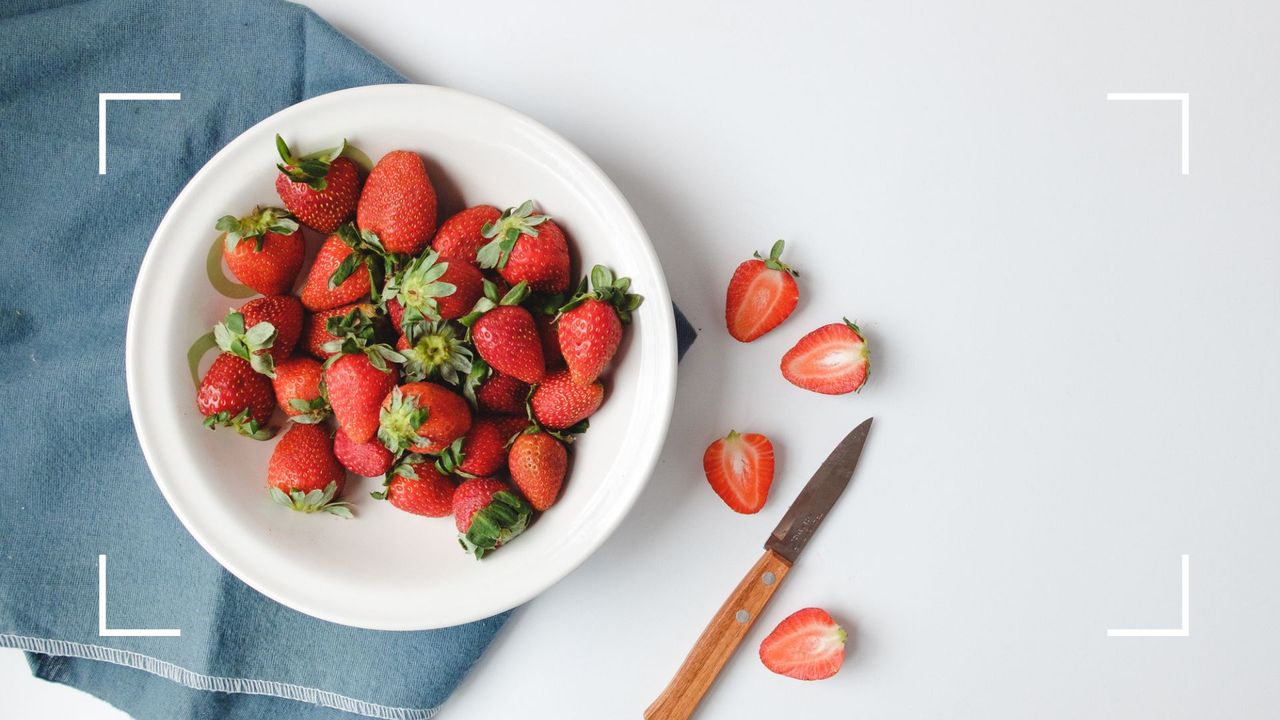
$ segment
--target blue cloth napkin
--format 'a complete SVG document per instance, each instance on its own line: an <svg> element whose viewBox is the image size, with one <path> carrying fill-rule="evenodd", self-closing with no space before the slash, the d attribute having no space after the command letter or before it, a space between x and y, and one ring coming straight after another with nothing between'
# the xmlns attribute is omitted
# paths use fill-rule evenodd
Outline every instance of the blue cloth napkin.
<svg viewBox="0 0 1280 720"><path fill-rule="evenodd" d="M135 275L154 228L179 190L213 153L257 120L305 98L351 86L404 81L398 74L302 7L279 2L154 2L150 0L94 0L76 3L9 1L0 10L0 126L5 142L0 161L0 468L0 646L25 649L36 676L83 689L140 718L219 718L431 717L481 654L508 615L439 631L400 633L359 630L316 620L272 602L227 573L196 544L164 503L137 447L126 398L123 353L126 319ZM108 112L109 174L98 175L98 93L182 93L181 102L114 102ZM98 555L108 555L108 626L181 629L181 638L98 636ZM683 350L693 339L693 330L677 312Z"/></svg>

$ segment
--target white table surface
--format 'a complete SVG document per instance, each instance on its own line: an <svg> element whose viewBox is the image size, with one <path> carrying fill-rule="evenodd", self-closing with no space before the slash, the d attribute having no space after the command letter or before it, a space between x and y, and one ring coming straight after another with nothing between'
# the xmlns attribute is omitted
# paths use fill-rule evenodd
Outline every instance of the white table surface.
<svg viewBox="0 0 1280 720"><path fill-rule="evenodd" d="M488 717L497 696L518 698L526 718L635 718L665 684L709 616L759 554L761 540L843 432L870 414L878 419L855 481L706 701L701 718L828 717L895 718L1272 718L1280 702L1274 669L1280 528L1280 375L1274 368L1280 345L1280 94L1274 81L1280 6L1265 2L976 2L783 4L774 2L462 3L314 0L318 12L416 81L457 87L516 107L559 131L597 160L633 203L662 256L674 296L703 333L681 368L682 390L661 465L638 506L613 539L580 569L518 614L440 715L446 719ZM723 332L723 289L736 262L785 236L790 260L801 272L802 304L785 326L748 347ZM778 357L805 331L845 315L862 323L873 349L874 371L863 393L827 398L792 389L777 372ZM806 684L768 674L754 654L760 640L781 617L806 605L822 605L856 631L848 664L833 681ZM732 514L707 487L699 463L705 445L731 428L770 434L780 457L773 498L757 517ZM0 653L0 694L10 717L118 718L118 713L79 692L30 680L17 653ZM1181 175L1178 103L1106 101L1110 91L1191 93L1190 175ZM1189 637L1110 638L1106 629L1179 626L1181 554L1191 556Z"/></svg>

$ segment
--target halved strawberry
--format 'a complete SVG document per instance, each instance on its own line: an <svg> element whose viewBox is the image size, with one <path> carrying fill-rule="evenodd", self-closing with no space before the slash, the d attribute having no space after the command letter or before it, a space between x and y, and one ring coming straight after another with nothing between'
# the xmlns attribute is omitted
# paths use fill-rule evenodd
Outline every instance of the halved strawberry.
<svg viewBox="0 0 1280 720"><path fill-rule="evenodd" d="M784 619L762 642L759 652L763 664L774 673L802 680L820 680L835 676L843 662L847 634L826 611L818 608L805 608Z"/></svg>
<svg viewBox="0 0 1280 720"><path fill-rule="evenodd" d="M728 287L726 298L726 324L731 336L742 342L751 342L776 327L792 313L798 303L799 291L794 278L797 273L779 259L785 242L779 239L773 246L767 260L756 253L755 258L741 263L736 270Z"/></svg>
<svg viewBox="0 0 1280 720"><path fill-rule="evenodd" d="M774 475L774 456L772 444L764 435L753 433L740 434L735 429L727 437L715 440L705 451L703 461L705 474L711 486L730 508L739 513L750 514L758 512L766 502Z"/></svg>
<svg viewBox="0 0 1280 720"><path fill-rule="evenodd" d="M841 323L834 323L822 326L801 338L794 347L785 354L781 362L781 372L788 381L801 388L828 395L846 394L858 390L866 381L870 368L869 350L860 329L846 319Z"/></svg>

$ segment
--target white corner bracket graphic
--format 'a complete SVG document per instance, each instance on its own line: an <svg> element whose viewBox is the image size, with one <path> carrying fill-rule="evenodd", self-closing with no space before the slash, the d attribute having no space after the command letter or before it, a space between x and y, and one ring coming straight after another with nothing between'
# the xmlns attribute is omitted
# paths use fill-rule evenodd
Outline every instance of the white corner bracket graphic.
<svg viewBox="0 0 1280 720"><path fill-rule="evenodd" d="M1181 586L1181 624L1180 628L1162 629L1107 629L1107 637L1186 637L1190 636L1189 577L1189 555L1183 553L1181 560L1182 581Z"/></svg>
<svg viewBox="0 0 1280 720"><path fill-rule="evenodd" d="M181 100L181 93L99 93L98 98L99 130L99 167L98 174L103 175L107 174L106 155L106 106L108 100Z"/></svg>
<svg viewBox="0 0 1280 720"><path fill-rule="evenodd" d="M1122 92L1110 92L1106 94L1106 100L1127 101L1179 101L1181 106L1181 174L1189 176L1189 115L1190 93L1172 93L1162 92L1144 93Z"/></svg>
<svg viewBox="0 0 1280 720"><path fill-rule="evenodd" d="M106 637L178 637L182 634L180 629L118 629L108 628L106 623L107 601L107 585L106 581L107 565L107 558L106 554L99 554L98 559L99 591L98 596L98 626L99 636Z"/></svg>

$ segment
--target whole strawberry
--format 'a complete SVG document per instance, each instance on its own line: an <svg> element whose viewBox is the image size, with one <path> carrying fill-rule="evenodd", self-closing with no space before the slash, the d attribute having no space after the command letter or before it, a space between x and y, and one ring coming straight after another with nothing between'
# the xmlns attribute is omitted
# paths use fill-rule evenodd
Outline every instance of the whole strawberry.
<svg viewBox="0 0 1280 720"><path fill-rule="evenodd" d="M490 241L477 252L477 263L484 268L497 268L503 278L512 285L524 282L534 291L553 294L567 292L570 287L570 257L567 242L561 229L545 215L533 215L533 203L530 199L518 207L506 209L497 220L485 225L481 233Z"/></svg>
<svg viewBox="0 0 1280 720"><path fill-rule="evenodd" d="M391 470L383 490L370 494L377 499L385 499L400 510L414 514L430 517L448 517L452 512L455 489L453 482L434 468L426 456L414 454L410 456Z"/></svg>
<svg viewBox="0 0 1280 720"><path fill-rule="evenodd" d="M799 292L795 279L797 272L780 260L784 245L784 240L778 240L772 247L769 257L763 259L757 251L755 258L741 263L735 271L727 290L726 301L726 324L731 336L742 342L751 342L776 327L792 313L798 303Z"/></svg>
<svg viewBox="0 0 1280 720"><path fill-rule="evenodd" d="M307 277L301 292L301 300L308 310L319 311L350 304L369 297L372 294L369 273L359 271L362 257L343 239L342 235L335 233L327 238L321 247Z"/></svg>
<svg viewBox="0 0 1280 720"><path fill-rule="evenodd" d="M239 282L264 295L276 295L290 292L302 265L305 253L304 241L296 220L283 210L275 208L256 209L251 215L241 218L228 215L219 219L214 228L225 233L223 256L231 273Z"/></svg>
<svg viewBox="0 0 1280 720"><path fill-rule="evenodd" d="M472 340L480 357L495 370L530 384L539 382L546 373L541 343L532 315L518 304L526 295L527 287L521 282L496 303L491 296L495 289L491 283L486 283L486 297L477 304L477 309L462 321L470 323Z"/></svg>
<svg viewBox="0 0 1280 720"><path fill-rule="evenodd" d="M567 469L568 456L564 445L550 434L534 429L517 437L510 448L508 463L512 480L533 508L539 511L545 511L553 505L559 495Z"/></svg>
<svg viewBox="0 0 1280 720"><path fill-rule="evenodd" d="M329 406L322 389L323 368L320 362L310 357L299 355L285 359L275 365L275 375L272 382L278 406L295 422L305 424L313 424L319 422L329 415Z"/></svg>
<svg viewBox="0 0 1280 720"><path fill-rule="evenodd" d="M383 400L396 385L399 375L396 365L387 364L404 362L404 358L386 345L375 342L369 323L365 322L341 340L331 342L324 350L337 352L325 362L325 385L334 416L340 428L356 443L368 442L378 432Z"/></svg>
<svg viewBox="0 0 1280 720"><path fill-rule="evenodd" d="M604 390L600 383L578 384L571 376L569 370L561 370L549 375L535 387L529 401L530 409L535 420L546 428L557 430L569 429L583 422L599 408L603 402Z"/></svg>
<svg viewBox="0 0 1280 720"><path fill-rule="evenodd" d="M506 484L494 479L481 478L468 480L457 487L452 496L452 509L460 535L459 542L468 553L480 559L493 550L509 542L525 530L532 514L529 505L512 491Z"/></svg>
<svg viewBox="0 0 1280 720"><path fill-rule="evenodd" d="M304 312L301 304L297 298L291 295L277 295L250 300L239 308L239 312L243 315L245 327L250 330L261 323L269 323L276 330L276 337L270 348L270 355L276 363L292 355L301 335Z"/></svg>
<svg viewBox="0 0 1280 720"><path fill-rule="evenodd" d="M346 502L335 502L334 498L341 495L345 484L345 472L333 453L333 442L328 430L321 425L293 424L277 442L268 464L267 481L271 497L277 504L302 512L322 512L346 518L353 517Z"/></svg>
<svg viewBox="0 0 1280 720"><path fill-rule="evenodd" d="M643 296L629 293L630 278L616 278L608 268L597 264L591 272L592 292L579 291L564 307L558 321L558 333L560 348L573 380L581 384L589 384L597 379L615 355L622 337L622 325L630 322L631 315L643 302Z"/></svg>
<svg viewBox="0 0 1280 720"><path fill-rule="evenodd" d="M477 251L490 241L483 234L483 228L497 221L502 215L501 211L490 205L481 205L468 208L452 216L441 224L432 241L432 248L443 258L449 260L457 260L473 264L477 263Z"/></svg>
<svg viewBox="0 0 1280 720"><path fill-rule="evenodd" d="M478 407L482 410L498 414L522 414L526 412L525 404L530 390L530 385L513 377L494 372L476 388L475 393Z"/></svg>
<svg viewBox="0 0 1280 720"><path fill-rule="evenodd" d="M392 467L394 458L391 452L375 438L363 443L355 443L340 428L334 435L334 453L341 465L354 474L364 477L375 477L383 475Z"/></svg>
<svg viewBox="0 0 1280 720"><path fill-rule="evenodd" d="M352 160L341 156L346 149L346 140L338 147L320 151L295 158L282 136L276 135L276 145L282 161L277 166L280 172L275 181L276 190L285 206L303 223L322 233L331 233L350 218L355 210L359 192L359 174L357 166Z"/></svg>
<svg viewBox="0 0 1280 720"><path fill-rule="evenodd" d="M315 312L304 320L303 339L304 349L319 360L326 360L335 353L324 350L325 345L342 338L329 332L328 327L331 318L346 319L343 328L351 325L353 312L359 310L364 319L373 318L376 314L376 307L368 303L354 303L352 304Z"/></svg>
<svg viewBox="0 0 1280 720"><path fill-rule="evenodd" d="M443 260L433 250L411 261L401 273L392 277L383 292L384 297L393 298L400 309L399 329L413 341L418 329L432 320L448 320L460 318L470 312L483 294L485 280L479 270L466 262Z"/></svg>
<svg viewBox="0 0 1280 720"><path fill-rule="evenodd" d="M265 376L255 371L247 360L225 352L217 357L199 384L196 399L197 410L205 417L204 425L211 429L221 426L228 426L245 436L260 440L268 439L272 433L266 426L275 405L271 381Z"/></svg>
<svg viewBox="0 0 1280 720"><path fill-rule="evenodd" d="M804 336L783 357L780 365L783 376L794 385L817 393L833 395L853 392L861 388L869 375L870 357L868 346L859 328L845 318L844 323L833 323L820 327Z"/></svg>
<svg viewBox="0 0 1280 720"><path fill-rule="evenodd" d="M360 194L357 210L357 223L360 228L375 235L387 252L415 256L427 245L436 226L436 194L421 157L410 151L398 150L387 153L372 169Z"/></svg>
<svg viewBox="0 0 1280 720"><path fill-rule="evenodd" d="M507 465L508 447L511 440L529 425L525 418L514 416L482 416L476 420L464 437L458 439L441 453L436 466L441 472L467 477L481 477L494 475Z"/></svg>
<svg viewBox="0 0 1280 720"><path fill-rule="evenodd" d="M421 453L439 453L468 431L472 423L470 407L462 397L442 385L425 382L412 382L392 389L384 395L379 416L378 438L393 452L411 451Z"/></svg>

